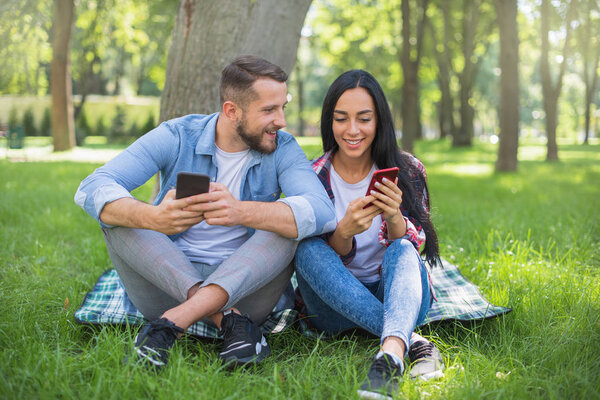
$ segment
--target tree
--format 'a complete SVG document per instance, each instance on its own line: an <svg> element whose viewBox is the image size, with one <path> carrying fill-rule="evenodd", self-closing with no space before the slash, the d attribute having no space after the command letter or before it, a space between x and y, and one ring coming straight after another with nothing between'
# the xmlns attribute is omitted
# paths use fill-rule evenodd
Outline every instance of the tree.
<svg viewBox="0 0 600 400"><path fill-rule="evenodd" d="M404 151L413 152L414 142L415 138L421 137L420 109L419 100L419 80L418 75L422 55L424 27L427 20L427 14L428 0L421 0L417 2L416 18L411 17L411 13L410 0L402 0L401 6L402 12L402 49L400 57L402 66L404 81L402 88L403 99L402 100L402 147ZM411 21L416 20L416 30L411 29Z"/></svg>
<svg viewBox="0 0 600 400"><path fill-rule="evenodd" d="M219 82L221 70L235 57L242 54L253 54L264 58L282 67L286 72L290 73L296 60L296 54L301 29L311 0L245 0L241 1L181 0L175 23L171 46L169 52L165 86L162 94L160 116L161 121L190 113L207 113L216 111L220 108L219 91Z"/></svg>
<svg viewBox="0 0 600 400"><path fill-rule="evenodd" d="M517 162L519 123L519 79L518 62L519 42L517 24L517 0L496 0L497 15L500 34L500 53L499 62L501 70L500 91L500 140L496 170L501 171L513 171L517 169Z"/></svg>
<svg viewBox="0 0 600 400"><path fill-rule="evenodd" d="M543 103L545 114L545 119L547 139L547 161L559 161L556 139L556 134L558 115L558 100L562 88L563 78L567 64L567 58L569 54L572 29L571 21L573 20L577 0L573 0L567 5L567 9L565 17L565 37L562 50L562 54L558 74L554 83L551 75L549 58L550 52L549 31L550 33L550 11L551 7L550 0L542 0L541 9L542 39L542 50L540 68L542 79Z"/></svg>
<svg viewBox="0 0 600 400"><path fill-rule="evenodd" d="M456 133L456 126L454 118L454 98L451 89L451 81L454 70L452 63L452 56L449 43L452 36L452 30L450 14L450 2L446 0L441 0L437 6L441 8L443 28L441 30L441 41L435 27L430 18L426 21L433 44L433 51L438 68L437 81L441 93L441 97L438 109L438 117L440 133L440 139L449 136L455 137Z"/></svg>
<svg viewBox="0 0 600 400"><path fill-rule="evenodd" d="M483 8L483 0L463 0L462 39L462 50L464 61L462 70L459 74L460 90L459 98L460 100L459 110L460 118L460 126L453 137L453 146L470 146L474 135L474 110L472 96L474 83L480 63L482 59L481 55L477 56L475 51L478 44L477 35L477 30L480 25L480 19ZM487 48L488 43L480 38L479 42L483 42L483 46ZM486 25L485 29L489 29Z"/></svg>
<svg viewBox="0 0 600 400"><path fill-rule="evenodd" d="M61 151L70 149L75 146L75 139L70 72L69 50L72 27L73 23L74 5L74 0L55 0L53 32L52 43L53 54L51 66L51 77L50 81L52 100L52 128L54 151Z"/></svg>
<svg viewBox="0 0 600 400"><path fill-rule="evenodd" d="M244 54L253 54L264 58L278 65L290 74L296 60L296 54L302 26L309 7L312 0L245 0L241 1L181 0L176 18L168 60L165 84L161 99L160 114L160 121L191 113L210 113L220 109L219 82L222 69L236 56ZM155 183L153 198L158 192L159 179Z"/></svg>
<svg viewBox="0 0 600 400"><path fill-rule="evenodd" d="M589 140L590 128L591 104L593 100L593 96L597 94L596 90L598 81L598 69L600 57L600 21L598 18L600 11L600 5L598 0L591 0L587 2L587 9L584 11L585 15L585 22L579 29L579 43L584 47L581 51L583 59L583 74L582 79L585 86L585 135L583 143L587 144Z"/></svg>

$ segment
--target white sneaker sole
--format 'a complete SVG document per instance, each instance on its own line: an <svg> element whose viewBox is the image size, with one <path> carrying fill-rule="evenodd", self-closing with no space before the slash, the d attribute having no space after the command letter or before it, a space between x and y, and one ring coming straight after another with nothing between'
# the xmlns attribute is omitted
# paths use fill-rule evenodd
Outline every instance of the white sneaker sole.
<svg viewBox="0 0 600 400"><path fill-rule="evenodd" d="M385 395L381 393L374 392L363 390L358 390L357 393L359 397L364 399L383 400L392 400L392 397Z"/></svg>

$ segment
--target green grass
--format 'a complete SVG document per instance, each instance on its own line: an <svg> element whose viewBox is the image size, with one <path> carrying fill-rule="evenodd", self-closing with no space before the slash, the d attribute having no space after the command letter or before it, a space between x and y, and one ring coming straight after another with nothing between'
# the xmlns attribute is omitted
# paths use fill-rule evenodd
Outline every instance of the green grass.
<svg viewBox="0 0 600 400"><path fill-rule="evenodd" d="M543 163L544 147L533 144L523 144L518 173L494 174L495 146L478 144L473 149L452 149L447 142L418 143L416 153L428 168L434 219L439 231L442 256L459 265L467 278L476 283L491 302L512 307L514 312L497 319L465 325L451 323L429 326L421 332L438 344L448 367L445 378L432 382L405 382L397 398L447 399L600 398L600 202L600 146L561 145L561 163ZM159 398L242 399L301 398L353 398L368 368L369 358L377 350L378 340L362 336L322 342L304 337L292 329L268 338L274 354L257 368L227 372L217 362L218 343L184 339L175 346L169 367L159 376L121 362L128 353L137 328L102 327L92 328L76 324L72 315L101 272L111 267L98 225L73 203L73 195L80 181L98 165L68 162L0 163L0 398ZM318 140L310 138L301 140L309 156L319 154ZM140 198L150 197L150 183L137 190Z"/></svg>

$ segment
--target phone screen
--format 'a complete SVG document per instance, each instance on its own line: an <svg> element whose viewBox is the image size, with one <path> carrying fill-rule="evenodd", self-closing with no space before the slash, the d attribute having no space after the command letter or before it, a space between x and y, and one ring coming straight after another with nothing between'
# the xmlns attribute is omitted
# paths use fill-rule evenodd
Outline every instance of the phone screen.
<svg viewBox="0 0 600 400"><path fill-rule="evenodd" d="M191 196L208 192L210 184L210 179L208 175L188 172L179 172L177 176L176 199L179 199Z"/></svg>

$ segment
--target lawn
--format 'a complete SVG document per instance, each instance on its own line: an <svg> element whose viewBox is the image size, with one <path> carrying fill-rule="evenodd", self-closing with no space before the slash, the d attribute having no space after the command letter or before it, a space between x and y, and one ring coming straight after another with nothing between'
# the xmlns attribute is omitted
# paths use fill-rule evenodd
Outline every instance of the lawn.
<svg viewBox="0 0 600 400"><path fill-rule="evenodd" d="M405 381L397 398L459 399L600 398L600 163L600 146L562 145L560 164L543 162L544 147L533 143L521 145L519 173L494 174L495 146L480 144L471 149L452 149L447 141L418 143L416 153L427 166L434 220L437 226L443 257L460 266L464 275L493 303L514 308L504 317L468 325L449 323L430 325L421 331L439 346L448 368L444 379L431 382ZM294 328L268 338L274 355L255 368L225 372L216 359L219 343L184 339L175 345L168 368L158 375L122 362L131 348L137 327L89 327L76 324L72 315L100 274L111 266L98 225L72 202L78 183L99 165L80 162L12 162L0 160L0 329L0 398L116 398L203 399L354 398L379 342L363 335L328 341L305 338ZM319 154L318 141L302 142L308 155ZM151 183L135 192L142 200L150 197Z"/></svg>

